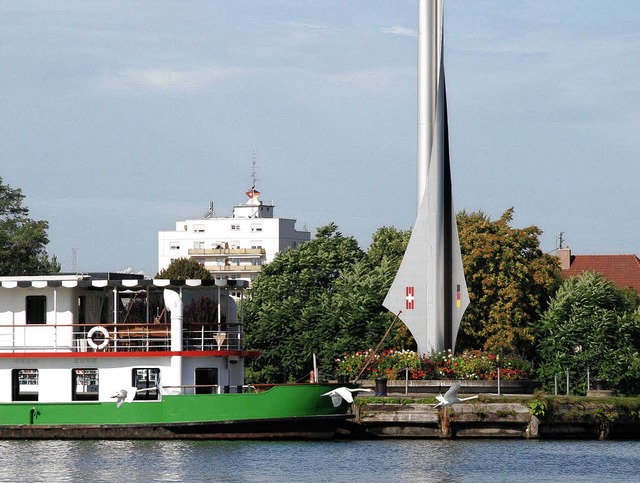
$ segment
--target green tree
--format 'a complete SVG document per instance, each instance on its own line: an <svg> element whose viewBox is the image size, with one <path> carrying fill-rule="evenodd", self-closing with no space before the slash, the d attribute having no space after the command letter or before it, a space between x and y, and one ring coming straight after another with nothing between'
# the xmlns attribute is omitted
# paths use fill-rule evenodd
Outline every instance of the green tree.
<svg viewBox="0 0 640 483"><path fill-rule="evenodd" d="M162 279L182 280L191 279L211 279L211 273L203 267L199 265L199 263L192 259L184 257L174 260L168 267L160 271L155 278Z"/></svg>
<svg viewBox="0 0 640 483"><path fill-rule="evenodd" d="M48 225L46 221L29 219L29 210L23 204L24 196L20 189L11 187L0 178L0 275L29 275L55 273L60 271L60 266L55 256L49 257L46 251L46 246L49 242L47 234Z"/></svg>
<svg viewBox="0 0 640 483"><path fill-rule="evenodd" d="M394 227L389 227L385 226L378 229L372 236L372 241L367 252L367 258L371 266L375 266L381 264L384 257L395 267L396 271L404 254L411 234L411 230L400 230Z"/></svg>
<svg viewBox="0 0 640 483"><path fill-rule="evenodd" d="M543 254L539 246L540 229L534 226L521 229L512 228L513 209L509 209L495 222L482 212L468 213L464 211L458 214L457 219L466 280L470 296L470 304L466 311L461 324L455 350L480 349L498 354L516 354L531 358L534 340L532 325L546 308L549 300L559 283L559 268L555 257Z"/></svg>
<svg viewBox="0 0 640 483"><path fill-rule="evenodd" d="M637 298L629 297L628 293L617 288L600 274L586 273L565 281L552 299L548 308L537 324L539 367L538 375L548 391L552 387L554 374L564 381L565 370L569 369L571 385L584 394L586 390L586 372L588 367L592 378L601 378L607 381L612 388L626 394L640 394L640 312L637 308Z"/></svg>
<svg viewBox="0 0 640 483"><path fill-rule="evenodd" d="M259 276L254 280L251 300L245 304L245 331L247 347L260 351L261 355L249 364L257 381L270 382L282 382L302 378L311 366L313 353L318 353L327 339L335 336L322 325L325 320L324 311L328 298L334 289L334 284L344 270L363 258L364 254L353 237L344 237L333 222L317 230L316 238L303 244L299 248L288 250L277 255L272 262L264 266Z"/></svg>
<svg viewBox="0 0 640 483"><path fill-rule="evenodd" d="M274 382L300 379L311 370L313 353L317 355L320 366L327 374L333 371L335 359L345 353L376 347L394 318L381 305L394 276L408 238L409 233L386 227L382 228L374 234L370 250L365 254L352 237L344 237L333 223L319 229L316 238L297 249L279 254L273 262L267 265L254 283L252 300L245 306L246 333L248 346L262 353L251 365L256 381ZM398 322L384 346L402 347L411 340L402 324Z"/></svg>
<svg viewBox="0 0 640 483"><path fill-rule="evenodd" d="M343 271L330 293L326 293L322 304L323 320L322 327L325 343L319 352L319 357L325 367L331 367L337 356L376 347L395 317L383 307L382 303L397 270L396 266L389 261L387 257L383 257L379 264L372 267L363 259ZM397 320L392 330L382 347L396 347L402 349L411 344L412 339L407 336L404 324ZM323 335L318 333L318 337Z"/></svg>
<svg viewBox="0 0 640 483"><path fill-rule="evenodd" d="M372 236L372 241L366 255L371 270L380 271L378 275L383 277L384 285L379 300L381 313L390 319L396 317L381 306L401 262L411 235L411 230L403 230L393 227L385 226L378 229ZM403 349L416 349L415 342L409 330L402 322L398 321L394 326L386 341L385 346ZM377 339L375 343L363 344L341 352L355 351L377 346ZM371 334L379 340L384 334L372 330Z"/></svg>

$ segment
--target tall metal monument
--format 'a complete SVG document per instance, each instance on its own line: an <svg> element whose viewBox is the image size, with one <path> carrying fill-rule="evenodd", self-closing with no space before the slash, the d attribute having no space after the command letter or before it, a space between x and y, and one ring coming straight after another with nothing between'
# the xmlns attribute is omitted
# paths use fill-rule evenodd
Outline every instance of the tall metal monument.
<svg viewBox="0 0 640 483"><path fill-rule="evenodd" d="M452 195L445 80L443 60L443 0L420 0L419 12L418 61L418 137L417 184L418 208L417 217L408 246L395 279L383 303L388 310L397 314L410 330L417 343L419 353L429 353L447 349L454 350L460 321L469 302L468 292L465 280Z"/></svg>

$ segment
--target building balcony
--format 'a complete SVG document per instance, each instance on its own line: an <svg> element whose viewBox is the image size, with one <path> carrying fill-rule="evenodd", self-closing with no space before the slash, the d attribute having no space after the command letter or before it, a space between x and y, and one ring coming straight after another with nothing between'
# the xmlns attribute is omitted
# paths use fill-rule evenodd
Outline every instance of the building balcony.
<svg viewBox="0 0 640 483"><path fill-rule="evenodd" d="M253 257L266 255L266 250L263 248L239 249L237 248L223 248L221 249L189 249L187 253L191 256L251 256Z"/></svg>
<svg viewBox="0 0 640 483"><path fill-rule="evenodd" d="M209 265L205 264L204 268L211 272L230 272L234 273L243 272L257 272L261 271L262 265Z"/></svg>

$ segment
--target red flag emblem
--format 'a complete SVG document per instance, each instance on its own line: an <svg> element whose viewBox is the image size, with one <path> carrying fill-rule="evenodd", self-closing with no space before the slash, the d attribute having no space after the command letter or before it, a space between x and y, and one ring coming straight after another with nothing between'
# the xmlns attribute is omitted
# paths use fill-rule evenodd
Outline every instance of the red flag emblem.
<svg viewBox="0 0 640 483"><path fill-rule="evenodd" d="M414 308L415 301L414 294L414 287L412 286L410 287L406 287L405 304L405 308L408 310L413 310Z"/></svg>

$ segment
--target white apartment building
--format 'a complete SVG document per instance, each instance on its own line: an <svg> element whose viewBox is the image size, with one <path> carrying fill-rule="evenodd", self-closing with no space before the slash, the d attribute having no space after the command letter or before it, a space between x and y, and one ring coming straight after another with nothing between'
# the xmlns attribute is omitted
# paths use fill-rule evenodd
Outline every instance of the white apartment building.
<svg viewBox="0 0 640 483"><path fill-rule="evenodd" d="M177 221L175 230L158 231L158 271L168 267L171 262L179 258L192 258L202 265L216 277L252 280L261 269L262 265L273 260L276 254L288 248L296 248L302 243L310 240L310 232L297 230L295 226L296 220L274 217L274 205L259 202L259 192L253 189L246 192L248 200L245 204L234 206L232 217L214 217L212 207L202 218Z"/></svg>

